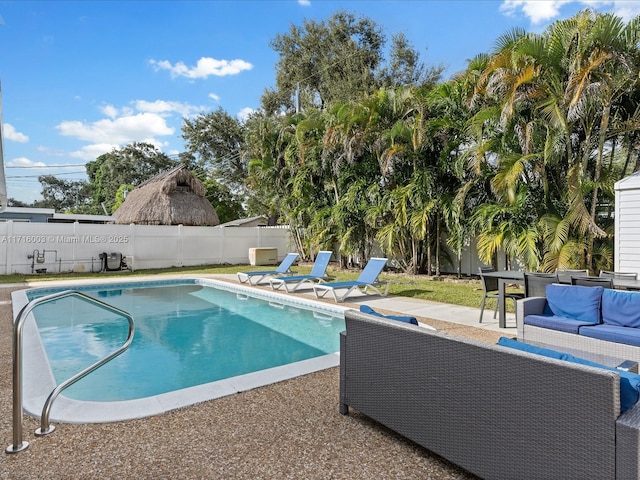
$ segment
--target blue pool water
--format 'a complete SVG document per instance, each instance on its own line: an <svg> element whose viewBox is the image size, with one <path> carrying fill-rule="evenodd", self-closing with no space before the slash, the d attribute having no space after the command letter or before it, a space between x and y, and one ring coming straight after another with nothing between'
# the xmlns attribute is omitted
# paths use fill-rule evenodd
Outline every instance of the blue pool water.
<svg viewBox="0 0 640 480"><path fill-rule="evenodd" d="M324 310L319 312L281 301L270 301L189 281L185 283L161 282L78 288L85 293L127 311L134 316L136 331L131 348L63 392L66 397L86 401L117 401L143 398L330 354L339 351L339 332L345 329L343 314ZM36 307L34 315L56 382L61 382L113 351L123 343L127 333L127 321L76 298L69 297ZM52 293L51 289L39 290L39 295Z"/></svg>

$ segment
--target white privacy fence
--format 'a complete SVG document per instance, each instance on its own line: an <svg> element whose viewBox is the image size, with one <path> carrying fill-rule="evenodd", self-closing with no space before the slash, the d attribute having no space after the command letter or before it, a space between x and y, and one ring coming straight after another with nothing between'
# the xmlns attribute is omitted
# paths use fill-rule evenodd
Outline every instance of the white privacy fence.
<svg viewBox="0 0 640 480"><path fill-rule="evenodd" d="M257 247L277 247L279 260L294 247L288 228L250 227L240 228L130 225L63 223L34 223L9 221L0 225L0 274L20 273L86 271L99 271L102 267L100 253L121 253L131 267L138 269L162 268L176 266L191 266L209 264L249 264L249 249Z"/></svg>

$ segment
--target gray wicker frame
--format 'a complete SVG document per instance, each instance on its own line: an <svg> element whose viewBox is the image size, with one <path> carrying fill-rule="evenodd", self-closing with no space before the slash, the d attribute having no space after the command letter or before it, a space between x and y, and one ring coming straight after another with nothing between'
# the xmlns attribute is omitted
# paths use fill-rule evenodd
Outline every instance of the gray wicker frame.
<svg viewBox="0 0 640 480"><path fill-rule="evenodd" d="M540 478L585 479L637 479L640 471L640 405L619 416L619 377L615 372L551 359L494 345L458 338L407 324L375 317L352 310L346 310L346 331L341 335L340 360L340 413L346 414L353 408L424 447L482 478L511 480Z"/></svg>
<svg viewBox="0 0 640 480"><path fill-rule="evenodd" d="M537 314L542 314L546 304L546 298L538 297L531 297L517 301L516 309L517 336L519 340L530 343L544 344L562 350L588 352L596 355L634 361L640 364L640 347L597 339L575 334L539 327L524 324L523 320L526 315Z"/></svg>

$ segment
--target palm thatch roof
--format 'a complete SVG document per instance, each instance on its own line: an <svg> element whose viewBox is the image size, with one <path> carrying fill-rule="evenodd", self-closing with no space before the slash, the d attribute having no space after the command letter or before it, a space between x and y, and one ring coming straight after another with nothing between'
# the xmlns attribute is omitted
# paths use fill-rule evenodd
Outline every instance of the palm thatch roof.
<svg viewBox="0 0 640 480"><path fill-rule="evenodd" d="M142 183L129 193L123 203L113 215L117 224L167 225L204 226L215 226L220 223L217 213L206 197L206 186L190 172L186 166L182 165L159 174Z"/></svg>

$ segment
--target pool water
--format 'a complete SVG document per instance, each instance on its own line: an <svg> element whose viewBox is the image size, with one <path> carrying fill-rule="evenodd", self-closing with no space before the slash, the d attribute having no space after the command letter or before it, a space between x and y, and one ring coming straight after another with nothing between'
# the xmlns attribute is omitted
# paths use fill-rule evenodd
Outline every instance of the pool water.
<svg viewBox="0 0 640 480"><path fill-rule="evenodd" d="M339 334L344 328L344 315L325 311L319 312L278 301L271 301L195 283L150 286L82 288L83 292L133 314L136 329L132 346L125 352L64 391L63 396L82 401L117 401L143 398L330 354L339 351ZM127 332L127 320L76 298L68 297L34 308L34 317L56 381L62 382L119 347L124 342Z"/></svg>

